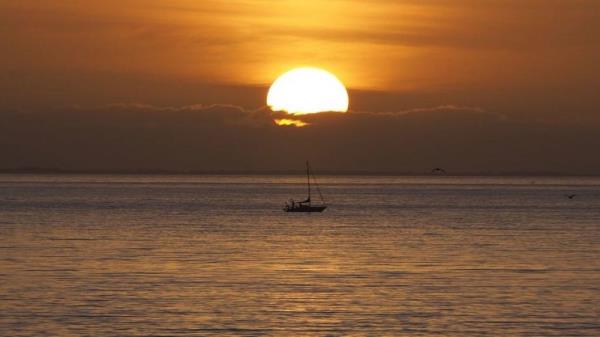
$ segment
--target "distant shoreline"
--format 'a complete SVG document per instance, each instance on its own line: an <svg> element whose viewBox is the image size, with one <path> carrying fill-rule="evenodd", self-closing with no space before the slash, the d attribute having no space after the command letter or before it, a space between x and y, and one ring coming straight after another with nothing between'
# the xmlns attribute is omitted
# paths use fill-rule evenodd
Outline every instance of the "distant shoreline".
<svg viewBox="0 0 600 337"><path fill-rule="evenodd" d="M76 170L45 168L19 168L15 169L0 169L0 175L25 175L29 174L50 175L216 175L254 175L258 176L273 175L303 175L306 173L301 170L164 170L142 169L137 170L119 169L104 170L100 169L82 170ZM456 176L509 177L599 177L600 173L596 174L591 174L560 172L454 172L450 171L445 174L436 174L428 172L419 172L409 171L405 172L395 171L343 171L321 170L316 173L322 176L420 176L441 177L445 176L449 177Z"/></svg>

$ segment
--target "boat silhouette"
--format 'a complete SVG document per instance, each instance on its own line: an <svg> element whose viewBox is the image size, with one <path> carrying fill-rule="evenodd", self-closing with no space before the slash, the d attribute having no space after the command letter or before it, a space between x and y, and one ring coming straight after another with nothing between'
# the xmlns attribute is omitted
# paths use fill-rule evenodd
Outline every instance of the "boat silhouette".
<svg viewBox="0 0 600 337"><path fill-rule="evenodd" d="M303 201L297 202L291 199L287 202L283 209L286 212L306 212L310 213L315 212L323 212L327 207L324 202L323 197L318 185L317 181L311 173L310 165L308 161L306 163L307 184L307 188L308 194L307 199ZM313 205L311 198L311 177L313 178L314 182L321 201L319 205Z"/></svg>

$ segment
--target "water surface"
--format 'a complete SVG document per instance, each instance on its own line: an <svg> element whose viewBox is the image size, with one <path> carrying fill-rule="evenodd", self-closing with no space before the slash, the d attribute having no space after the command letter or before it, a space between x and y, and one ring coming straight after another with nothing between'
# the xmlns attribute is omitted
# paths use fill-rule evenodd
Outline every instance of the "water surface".
<svg viewBox="0 0 600 337"><path fill-rule="evenodd" d="M600 178L383 177L321 177L320 183L330 208L322 214L286 214L280 210L287 198L304 198L305 188L302 176L188 176L0 175L0 333L4 336L226 336L600 336ZM572 201L564 196L571 193L578 194Z"/></svg>

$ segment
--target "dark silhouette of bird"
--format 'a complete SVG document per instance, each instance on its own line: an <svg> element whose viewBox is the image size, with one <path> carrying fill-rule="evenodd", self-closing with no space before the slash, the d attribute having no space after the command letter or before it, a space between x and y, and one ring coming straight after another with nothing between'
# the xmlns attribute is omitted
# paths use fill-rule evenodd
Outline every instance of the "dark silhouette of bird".
<svg viewBox="0 0 600 337"><path fill-rule="evenodd" d="M573 198L577 195L575 194L569 194L565 196L570 199L575 199Z"/></svg>
<svg viewBox="0 0 600 337"><path fill-rule="evenodd" d="M447 171L442 168L435 168L431 170L431 173L440 173L445 174L446 172Z"/></svg>

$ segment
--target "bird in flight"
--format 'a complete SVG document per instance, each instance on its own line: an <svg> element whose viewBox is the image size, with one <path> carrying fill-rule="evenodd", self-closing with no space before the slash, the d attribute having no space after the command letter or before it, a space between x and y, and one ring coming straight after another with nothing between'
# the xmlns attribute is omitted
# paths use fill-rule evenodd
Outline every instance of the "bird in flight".
<svg viewBox="0 0 600 337"><path fill-rule="evenodd" d="M569 194L565 196L570 199L575 199L573 198L577 195L575 194Z"/></svg>

